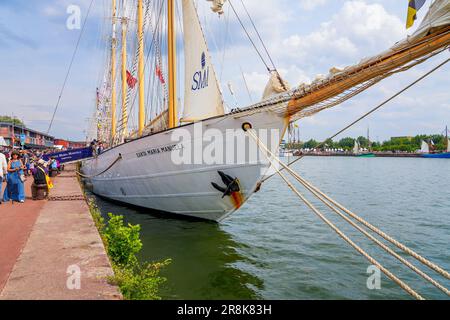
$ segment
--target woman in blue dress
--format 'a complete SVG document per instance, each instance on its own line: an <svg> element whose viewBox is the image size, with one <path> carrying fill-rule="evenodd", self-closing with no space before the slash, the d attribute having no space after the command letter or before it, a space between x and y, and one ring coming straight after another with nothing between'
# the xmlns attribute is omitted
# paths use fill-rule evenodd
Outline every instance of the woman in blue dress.
<svg viewBox="0 0 450 320"><path fill-rule="evenodd" d="M11 160L9 161L7 170L8 172L7 185L4 192L3 201L9 201L9 200L22 203L25 201L24 183L20 177L24 177L24 170L25 168L22 162L19 158L19 153L16 151L14 151L11 156Z"/></svg>

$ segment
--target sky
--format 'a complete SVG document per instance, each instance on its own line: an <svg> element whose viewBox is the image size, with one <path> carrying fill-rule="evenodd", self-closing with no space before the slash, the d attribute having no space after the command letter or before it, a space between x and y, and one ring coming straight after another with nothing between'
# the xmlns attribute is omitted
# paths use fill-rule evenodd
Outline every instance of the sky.
<svg viewBox="0 0 450 320"><path fill-rule="evenodd" d="M382 52L414 31L427 9L429 0L419 14L419 20L412 29L405 29L407 0L244 0L277 68L292 87L312 80L319 74L327 74L330 68L352 65L364 58ZM0 64L2 72L0 79L0 114L13 115L21 119L31 128L46 132L63 83L80 30L69 30L66 26L68 5L79 5L84 20L90 0L0 0ZM227 104L231 107L237 105L244 107L259 100L268 80L267 72L227 5L223 16L219 17L210 11L207 0L197 0L199 12ZM104 30L109 23L105 15L107 0L95 0L60 106L50 133L58 138L84 140L95 102L95 91L105 67L105 52L109 42ZM449 77L450 65L447 65L409 91L339 137L365 135L369 126L372 140L385 140L392 136L441 133L450 121L450 86ZM345 103L300 121L301 140L327 138L447 58L449 53L445 52L402 74L395 75ZM232 1L251 33L251 27L239 0ZM242 73L246 78L251 96L251 100L242 79ZM228 83L232 84L234 96L228 91Z"/></svg>

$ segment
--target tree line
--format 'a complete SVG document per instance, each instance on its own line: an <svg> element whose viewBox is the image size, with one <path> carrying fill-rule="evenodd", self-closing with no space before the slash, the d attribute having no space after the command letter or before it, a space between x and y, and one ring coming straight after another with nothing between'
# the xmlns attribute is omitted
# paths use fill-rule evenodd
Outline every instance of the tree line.
<svg viewBox="0 0 450 320"><path fill-rule="evenodd" d="M19 119L8 116L0 116L0 122L7 123L9 123L22 126L25 124L20 120Z"/></svg>
<svg viewBox="0 0 450 320"><path fill-rule="evenodd" d="M437 135L417 135L414 137L395 137L383 142L370 142L371 148L373 151L392 152L414 152L421 149L421 141L433 142L436 150L439 151L446 149L446 145L445 136L435 134ZM322 143L311 138L309 141L297 143L291 143L287 144L287 148L292 149L315 149L319 147L322 149L342 149L346 151L349 151L353 149L355 144L355 140L358 141L359 145L363 148L369 149L369 140L365 137L361 136L357 138L346 137L336 141L329 139L322 145Z"/></svg>

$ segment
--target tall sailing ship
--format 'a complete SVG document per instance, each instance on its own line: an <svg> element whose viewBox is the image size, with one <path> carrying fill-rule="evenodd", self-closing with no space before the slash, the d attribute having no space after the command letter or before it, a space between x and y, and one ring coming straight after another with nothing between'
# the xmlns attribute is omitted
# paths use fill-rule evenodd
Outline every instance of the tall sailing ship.
<svg viewBox="0 0 450 320"><path fill-rule="evenodd" d="M221 221L241 207L259 188L261 182L271 169L266 160L259 152L257 144L246 135L250 129L266 144L271 152L275 154L290 123L341 103L393 74L404 71L447 49L450 44L450 0L434 0L422 24L415 33L385 52L344 69L332 68L329 75L291 89L275 68L268 68L268 83L262 101L245 108L237 108L227 111L194 0L159 0L155 1L135 0L112 1L112 36L107 71L97 93L97 128L99 140L108 142L108 148L96 157L83 163L82 172L90 181L94 193L105 198L140 207L181 215L216 221ZM227 0L210 0L214 14L222 14ZM129 119L133 117L134 98L138 100L137 130L130 130ZM117 116L117 82L120 82L121 116ZM127 49L131 46L136 54L129 62ZM121 43L121 61L117 63L116 54ZM182 112L180 106L180 88L184 91ZM184 81L178 82L180 70L184 68ZM183 49L177 40L179 33L183 38ZM117 65L121 71L121 80L117 74ZM122 30L120 40L118 36L119 24Z"/></svg>

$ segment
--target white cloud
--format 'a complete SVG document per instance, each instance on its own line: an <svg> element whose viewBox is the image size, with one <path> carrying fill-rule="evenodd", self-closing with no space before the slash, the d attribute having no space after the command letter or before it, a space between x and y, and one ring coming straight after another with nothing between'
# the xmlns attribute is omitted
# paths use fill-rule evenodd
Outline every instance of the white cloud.
<svg viewBox="0 0 450 320"><path fill-rule="evenodd" d="M252 72L253 73L245 74L245 76L249 89L252 93L256 93L258 96L262 96L262 94L267 83L268 83L269 77L268 75L264 73Z"/></svg>
<svg viewBox="0 0 450 320"><path fill-rule="evenodd" d="M321 6L325 5L328 1L329 0L300 0L300 6L301 8L309 11Z"/></svg>
<svg viewBox="0 0 450 320"><path fill-rule="evenodd" d="M379 4L368 4L363 1L347 1L339 11L333 16L331 20L321 24L318 30L305 35L297 34L293 34L283 40L283 47L279 49L279 54L289 55L291 59L307 59L307 62L320 60L332 63L331 58L337 61L346 61L346 63L353 63L365 56L377 53L388 48L406 35L402 22L398 17L390 14Z"/></svg>
<svg viewBox="0 0 450 320"><path fill-rule="evenodd" d="M283 79L284 79L290 83L291 87L297 86L302 83L309 83L311 82L311 78L307 75L305 71L299 68L295 65L292 65L288 68L281 68L280 67L279 72Z"/></svg>
<svg viewBox="0 0 450 320"><path fill-rule="evenodd" d="M63 14L63 12L55 7L53 6L47 6L43 9L42 13L43 11L44 16L53 17L59 16Z"/></svg>

